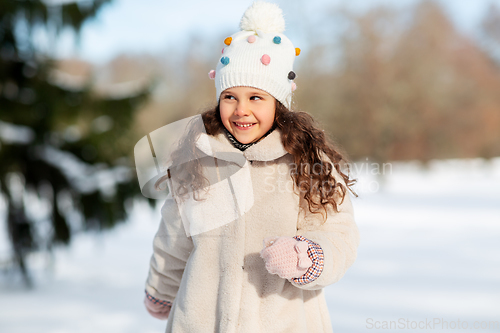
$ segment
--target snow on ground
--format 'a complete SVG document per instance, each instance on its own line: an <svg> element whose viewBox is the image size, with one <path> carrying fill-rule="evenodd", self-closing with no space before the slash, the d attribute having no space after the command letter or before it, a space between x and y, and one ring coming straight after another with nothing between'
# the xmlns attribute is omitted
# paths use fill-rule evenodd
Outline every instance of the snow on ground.
<svg viewBox="0 0 500 333"><path fill-rule="evenodd" d="M393 164L392 173L387 174L385 183L377 192L365 193L354 201L356 219L360 229L361 241L356 262L340 282L326 289L326 293L335 332L387 331L375 328L394 321L393 327L403 331L409 328L421 327L410 331L421 331L432 328L439 330L459 326L470 329L475 324L484 328L489 321L496 321L496 328L476 330L483 332L500 332L500 159L496 158L489 164L481 160L453 160L432 162L427 171L419 170L418 164L410 163ZM361 177L367 184L375 180L365 173Z"/></svg>
<svg viewBox="0 0 500 333"><path fill-rule="evenodd" d="M359 198L354 198L355 216L361 235L358 259L341 281L325 289L333 326L336 333L351 333L375 331L406 331L419 332L424 330L449 331L442 328L467 329L471 332L500 332L500 157L489 162L479 159L434 161L424 170L417 162L393 163L387 167L382 178L376 173L383 172L367 161L356 165ZM129 222L103 234L79 234L69 248L56 250L53 258L39 255L30 258L36 280L36 287L32 290L24 290L16 274L0 272L0 333L62 333L71 332L142 333L163 332L166 324L149 316L142 307L143 289L151 252L151 243L159 221L159 210L153 211L146 206L137 205ZM483 329L471 329L473 325L482 325ZM499 326L486 328L492 321ZM381 329L385 324L395 329ZM5 241L0 234L0 244ZM0 248L5 250L5 242Z"/></svg>

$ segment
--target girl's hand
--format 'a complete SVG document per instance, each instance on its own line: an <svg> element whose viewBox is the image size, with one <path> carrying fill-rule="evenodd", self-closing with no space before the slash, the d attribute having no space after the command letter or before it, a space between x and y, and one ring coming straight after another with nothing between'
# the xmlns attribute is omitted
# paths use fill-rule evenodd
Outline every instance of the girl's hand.
<svg viewBox="0 0 500 333"><path fill-rule="evenodd" d="M169 314L171 309L171 306L167 305L163 305L158 303L155 303L152 301L146 296L145 295L144 303L149 314L158 319L164 320L168 319Z"/></svg>
<svg viewBox="0 0 500 333"><path fill-rule="evenodd" d="M260 252L261 257L264 259L266 268L270 274L276 274L282 278L288 279L300 277L305 274L312 263L307 253L308 247L308 242L298 241L291 237L271 237L264 239L264 244L265 248Z"/></svg>

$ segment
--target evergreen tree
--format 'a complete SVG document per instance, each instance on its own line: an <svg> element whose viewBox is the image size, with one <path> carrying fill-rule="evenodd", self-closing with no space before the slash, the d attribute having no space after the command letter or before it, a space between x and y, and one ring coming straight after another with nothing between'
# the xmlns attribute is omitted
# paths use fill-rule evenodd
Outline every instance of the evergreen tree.
<svg viewBox="0 0 500 333"><path fill-rule="evenodd" d="M98 0L50 5L42 1L0 1L0 193L7 211L5 217L12 250L11 268L19 268L28 287L32 284L25 258L31 251L50 250L55 243L68 244L75 230L73 222L78 220L83 230L109 228L126 218L125 204L140 193L131 159L136 138L131 129L134 111L147 96L147 92L143 91L127 97L113 98L100 96L92 91L90 86L79 89L71 89L54 81L54 62L36 48L29 35L35 27L55 26L57 31L68 27L78 33L83 23L93 17L110 0ZM44 203L49 209L44 213L32 210L34 202ZM19 26L27 27L28 34L19 33ZM40 232L40 225L49 225L48 231ZM52 12L58 13L57 21L50 16Z"/></svg>

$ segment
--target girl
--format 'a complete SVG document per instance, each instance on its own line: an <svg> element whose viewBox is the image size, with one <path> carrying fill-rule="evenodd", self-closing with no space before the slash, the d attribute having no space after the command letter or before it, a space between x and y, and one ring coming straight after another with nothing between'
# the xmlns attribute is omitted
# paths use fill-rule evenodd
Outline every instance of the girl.
<svg viewBox="0 0 500 333"><path fill-rule="evenodd" d="M285 24L278 5L256 1L245 13L240 23L241 31L227 38L217 69L208 74L215 82L218 105L201 115L202 127L193 125L179 148L173 153L168 175L157 182L168 182L170 193L162 208L162 221L154 241L154 252L146 285L145 305L150 314L158 318L168 319L167 332L181 333L234 332L333 332L322 288L338 281L355 260L359 237L348 190L355 182L339 166L347 161L329 141L307 113L290 111L292 93L295 89L293 66L294 58L300 53L283 33Z"/></svg>

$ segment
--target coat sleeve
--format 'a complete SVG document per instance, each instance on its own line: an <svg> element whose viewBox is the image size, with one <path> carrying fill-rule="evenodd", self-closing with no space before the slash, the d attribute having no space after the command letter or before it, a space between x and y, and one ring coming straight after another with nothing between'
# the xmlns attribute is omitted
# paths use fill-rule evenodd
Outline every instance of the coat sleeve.
<svg viewBox="0 0 500 333"><path fill-rule="evenodd" d="M290 281L294 286L306 290L314 290L323 288L340 280L347 270L355 261L357 254L357 248L359 244L359 232L354 220L354 214L350 194L343 179L334 168L332 173L336 180L345 186L346 192L343 202L339 205L340 199L336 200L339 212L335 212L332 207L328 205L326 222L324 218L325 213L323 209L317 209L323 214L313 213L309 212L308 203L301 194L300 199L300 211L297 224L297 236L305 238L319 245L322 251L323 268L318 277L309 283L303 284L294 281Z"/></svg>
<svg viewBox="0 0 500 333"><path fill-rule="evenodd" d="M193 247L192 239L186 235L176 202L169 194L161 210L162 218L159 228L154 238L153 245L153 254L150 261L150 267L148 277L146 283L146 292L153 297L157 299L173 302L177 294L184 271L187 262Z"/></svg>

